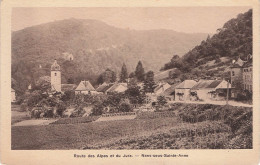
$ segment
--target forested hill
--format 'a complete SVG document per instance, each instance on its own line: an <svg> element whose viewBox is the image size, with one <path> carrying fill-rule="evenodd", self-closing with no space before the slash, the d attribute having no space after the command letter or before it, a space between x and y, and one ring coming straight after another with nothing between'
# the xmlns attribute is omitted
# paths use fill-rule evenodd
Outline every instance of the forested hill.
<svg viewBox="0 0 260 165"><path fill-rule="evenodd" d="M63 71L63 84L70 78L80 81L80 79L93 79L108 68L116 72L118 75L123 63L127 66L128 72L132 72L135 68L139 60L141 60L146 71L151 70L155 72L159 70L163 64L169 60L173 54L177 53L182 55L190 49L198 44L207 37L207 34L190 34L177 32L170 30L144 30L142 31L116 28L98 20L91 20L75 19L71 18L30 27L12 33L12 76L17 82L21 84L23 89L32 81L38 78L39 75L49 75L49 69L55 58L59 61L57 62L62 65ZM73 54L74 58L73 62L65 66L62 53L65 52ZM38 69L40 64L42 67L41 71Z"/></svg>
<svg viewBox="0 0 260 165"><path fill-rule="evenodd" d="M239 56L246 61L247 56L252 53L252 10L249 10L248 12L241 14L225 23L223 27L218 29L216 33L212 37L208 36L206 40L202 41L201 44L195 47L180 58L177 56L173 56L171 61L165 64L162 70L165 70L173 68L178 68L180 71L180 73L186 73L185 77L190 77L194 76L200 78L207 76L216 77L220 77L227 76L228 72L227 67L231 64L233 59L237 59ZM175 75L176 77L179 75Z"/></svg>

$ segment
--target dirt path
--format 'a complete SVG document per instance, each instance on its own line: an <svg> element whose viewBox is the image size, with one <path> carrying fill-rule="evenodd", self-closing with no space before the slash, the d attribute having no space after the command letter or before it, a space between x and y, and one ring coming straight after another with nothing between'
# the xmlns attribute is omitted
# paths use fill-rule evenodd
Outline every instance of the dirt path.
<svg viewBox="0 0 260 165"><path fill-rule="evenodd" d="M169 103L184 103L199 104L207 104L222 105L226 105L226 101L212 101L208 102L192 101L172 101ZM228 101L228 105L236 106L249 107L253 107L253 105L243 103L234 101L230 100L232 101Z"/></svg>
<svg viewBox="0 0 260 165"><path fill-rule="evenodd" d="M56 121L58 119L43 120L45 119L39 119L37 120L26 120L16 123L15 123L11 126L29 126L44 125L49 125L51 123Z"/></svg>

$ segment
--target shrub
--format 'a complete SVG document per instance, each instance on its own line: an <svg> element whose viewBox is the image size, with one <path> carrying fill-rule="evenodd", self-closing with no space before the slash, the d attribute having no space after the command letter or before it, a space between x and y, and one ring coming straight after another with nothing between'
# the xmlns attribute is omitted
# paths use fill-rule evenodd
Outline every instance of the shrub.
<svg viewBox="0 0 260 165"><path fill-rule="evenodd" d="M132 108L131 104L127 103L122 103L121 105L120 103L119 110L121 112L129 112L133 110L133 106Z"/></svg>
<svg viewBox="0 0 260 165"><path fill-rule="evenodd" d="M43 111L45 111L43 117L51 118L54 117L54 109L52 108L47 108Z"/></svg>
<svg viewBox="0 0 260 165"><path fill-rule="evenodd" d="M72 117L82 117L84 115L85 111L82 106L80 106L76 108L74 112L71 112L73 113L69 116Z"/></svg>
<svg viewBox="0 0 260 165"><path fill-rule="evenodd" d="M62 116L64 111L66 110L66 106L62 103L59 103L57 106L57 110L56 111L57 115Z"/></svg>
<svg viewBox="0 0 260 165"><path fill-rule="evenodd" d="M159 106L164 106L167 102L166 98L163 96L158 96L157 98L157 102Z"/></svg>
<svg viewBox="0 0 260 165"><path fill-rule="evenodd" d="M20 107L20 110L23 111L27 111L28 109L28 107L26 103L22 103Z"/></svg>
<svg viewBox="0 0 260 165"><path fill-rule="evenodd" d="M39 101L43 99L43 97L41 93L41 91L36 91L32 92L29 96L28 94L29 99L28 97L27 101L27 105L31 107L36 106L34 105L38 104Z"/></svg>

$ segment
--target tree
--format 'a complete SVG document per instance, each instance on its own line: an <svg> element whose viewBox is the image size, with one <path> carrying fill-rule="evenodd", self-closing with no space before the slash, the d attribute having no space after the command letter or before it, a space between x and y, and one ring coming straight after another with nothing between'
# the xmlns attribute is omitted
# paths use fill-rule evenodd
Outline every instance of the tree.
<svg viewBox="0 0 260 165"><path fill-rule="evenodd" d="M144 84L144 92L149 93L153 93L156 86L154 79L154 75L153 71L148 71L150 72L147 72Z"/></svg>
<svg viewBox="0 0 260 165"><path fill-rule="evenodd" d="M44 92L45 91L47 91L51 89L51 80L50 76L43 76L41 77L36 81L35 88L36 89L40 90Z"/></svg>
<svg viewBox="0 0 260 165"><path fill-rule="evenodd" d="M126 97L129 99L131 104L143 104L145 101L145 94L141 89L138 85L137 87L136 80L134 79L132 79L128 85L128 89L125 92Z"/></svg>
<svg viewBox="0 0 260 165"><path fill-rule="evenodd" d="M123 65L121 69L120 78L120 82L126 82L127 78L128 78L128 74L127 69L125 63L123 63Z"/></svg>
<svg viewBox="0 0 260 165"><path fill-rule="evenodd" d="M136 67L135 74L136 77L138 81L144 81L144 72L145 74L143 66L141 62L142 61L139 61Z"/></svg>
<svg viewBox="0 0 260 165"><path fill-rule="evenodd" d="M164 106L167 102L167 101L164 96L158 96L157 98L157 102L159 106Z"/></svg>
<svg viewBox="0 0 260 165"><path fill-rule="evenodd" d="M135 73L133 72L132 71L129 75L129 78L134 78L135 77Z"/></svg>
<svg viewBox="0 0 260 165"><path fill-rule="evenodd" d="M119 109L120 112L129 112L133 110L133 106L132 108L131 104L127 103L123 102L125 103L120 104Z"/></svg>
<svg viewBox="0 0 260 165"><path fill-rule="evenodd" d="M106 71L100 74L97 80L97 83L100 84L105 83L103 82L110 83L115 82L116 80L116 73L113 71L109 69L106 69Z"/></svg>
<svg viewBox="0 0 260 165"><path fill-rule="evenodd" d="M111 82L116 82L117 77L115 72L112 71L112 75Z"/></svg>

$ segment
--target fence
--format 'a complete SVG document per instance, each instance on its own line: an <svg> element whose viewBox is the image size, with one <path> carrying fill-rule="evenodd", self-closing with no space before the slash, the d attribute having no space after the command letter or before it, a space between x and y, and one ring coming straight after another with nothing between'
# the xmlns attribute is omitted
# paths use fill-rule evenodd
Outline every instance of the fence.
<svg viewBox="0 0 260 165"><path fill-rule="evenodd" d="M121 113L115 113L107 114L103 114L100 116L105 117L117 116L121 116L132 115L136 115L136 112L123 112Z"/></svg>

